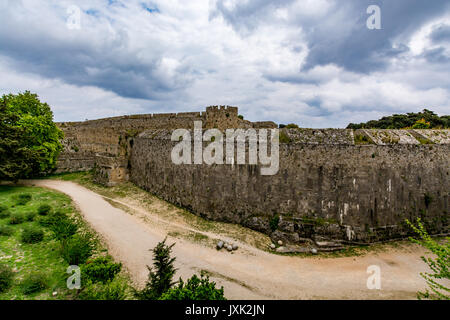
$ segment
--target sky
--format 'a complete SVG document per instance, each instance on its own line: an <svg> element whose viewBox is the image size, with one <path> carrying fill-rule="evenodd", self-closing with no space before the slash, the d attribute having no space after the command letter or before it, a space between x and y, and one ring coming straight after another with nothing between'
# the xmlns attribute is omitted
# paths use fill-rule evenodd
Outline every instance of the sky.
<svg viewBox="0 0 450 320"><path fill-rule="evenodd" d="M16 93L28 90L37 94L52 107L56 121L77 121L130 114L202 111L209 105L229 105L239 107L239 113L252 122L269 120L279 123L296 123L303 127L328 128L346 127L350 122L357 123L396 113L417 112L427 108L441 115L450 114L450 0L277 0L191 0L187 1L167 0L158 1L82 0L0 0L0 94ZM380 8L380 29L368 29L367 22L374 14L366 9L373 4Z"/></svg>

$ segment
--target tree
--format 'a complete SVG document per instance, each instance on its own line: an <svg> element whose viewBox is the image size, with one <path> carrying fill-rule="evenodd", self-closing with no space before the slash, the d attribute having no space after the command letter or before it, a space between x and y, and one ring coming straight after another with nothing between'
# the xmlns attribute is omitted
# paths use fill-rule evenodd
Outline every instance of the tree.
<svg viewBox="0 0 450 320"><path fill-rule="evenodd" d="M227 300L224 296L224 291L223 287L216 289L215 282L210 282L208 276L202 274L200 279L197 275L193 275L185 284L181 278L180 278L178 286L170 289L160 297L160 300Z"/></svg>
<svg viewBox="0 0 450 320"><path fill-rule="evenodd" d="M450 289L441 283L439 283L446 280L450 280L450 239L448 236L445 243L441 244L432 239L424 228L420 218L418 218L417 221L418 226L413 225L410 221L406 220L407 223L419 237L419 239L410 238L410 240L425 247L433 253L437 258L427 258L423 256L421 258L429 267L432 272L421 273L421 275L426 281L429 288L424 292L417 292L418 299L450 300Z"/></svg>
<svg viewBox="0 0 450 320"><path fill-rule="evenodd" d="M354 124L350 123L346 129L403 129L407 128L420 129L438 128L445 129L450 127L450 116L446 115L440 117L432 111L425 109L422 112L402 114L395 114L391 116L382 117L380 120L372 120L365 123Z"/></svg>
<svg viewBox="0 0 450 320"><path fill-rule="evenodd" d="M171 258L171 251L175 243L169 246L165 244L167 237L153 249L154 271L151 267L147 266L149 273L149 278L144 289L141 291L136 291L135 295L138 299L145 300L156 300L160 298L162 294L168 291L174 284L172 280L176 270L173 265L176 258Z"/></svg>
<svg viewBox="0 0 450 320"><path fill-rule="evenodd" d="M38 96L27 91L23 93L4 95L0 98L0 180L16 181L22 178L27 178L51 172L55 167L57 158L62 148L61 140L63 137L63 132L57 127L53 121L53 114L48 104L40 102Z"/></svg>

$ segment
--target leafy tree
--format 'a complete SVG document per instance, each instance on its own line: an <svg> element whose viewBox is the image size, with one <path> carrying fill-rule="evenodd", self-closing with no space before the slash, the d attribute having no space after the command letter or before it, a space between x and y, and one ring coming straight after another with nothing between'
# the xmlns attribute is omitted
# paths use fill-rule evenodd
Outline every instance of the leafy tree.
<svg viewBox="0 0 450 320"><path fill-rule="evenodd" d="M448 236L445 243L441 244L432 239L424 228L420 218L418 218L417 221L418 226L413 225L410 221L406 220L407 223L419 237L419 239L410 238L410 240L425 247L433 253L437 258L423 257L420 258L428 265L432 272L421 273L421 275L426 281L429 288L424 292L417 292L418 299L449 300L450 300L450 288L446 287L441 282L446 280L450 280L450 239Z"/></svg>
<svg viewBox="0 0 450 320"><path fill-rule="evenodd" d="M419 120L411 127L414 129L429 129L431 125L429 122L425 122L427 121L423 118Z"/></svg>
<svg viewBox="0 0 450 320"><path fill-rule="evenodd" d="M415 128L419 129L438 128L450 128L450 115L439 116L432 111L425 109L422 112L402 114L395 114L391 116L383 117L378 120L372 120L365 123L355 124L351 123L346 127L349 129L394 129Z"/></svg>
<svg viewBox="0 0 450 320"><path fill-rule="evenodd" d="M215 282L210 282L209 277L202 274L200 279L197 275L193 275L185 284L181 278L180 278L178 286L170 289L160 297L160 300L227 300L224 296L224 290L222 286L219 290L215 286Z"/></svg>
<svg viewBox="0 0 450 320"><path fill-rule="evenodd" d="M174 284L172 280L176 270L173 265L176 258L171 258L171 251L175 243L169 246L165 244L167 237L153 249L154 271L151 267L147 266L149 273L149 278L144 289L141 291L136 291L135 295L138 299L145 300L156 300L160 298L162 294L168 291Z"/></svg>
<svg viewBox="0 0 450 320"><path fill-rule="evenodd" d="M55 167L58 154L62 149L61 139L63 138L63 132L57 127L53 121L53 114L48 104L40 102L37 95L27 91L23 93L3 95L0 99L0 180L5 180L16 181L19 179L32 177L44 173L48 173Z"/></svg>

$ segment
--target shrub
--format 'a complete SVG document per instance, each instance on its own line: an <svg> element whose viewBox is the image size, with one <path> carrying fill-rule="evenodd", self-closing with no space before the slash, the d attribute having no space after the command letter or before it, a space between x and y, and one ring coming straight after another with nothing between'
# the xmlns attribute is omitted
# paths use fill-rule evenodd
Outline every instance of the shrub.
<svg viewBox="0 0 450 320"><path fill-rule="evenodd" d="M77 234L72 237L62 241L61 253L64 259L68 264L73 265L79 265L85 263L92 254L94 249L90 239L88 235L81 235Z"/></svg>
<svg viewBox="0 0 450 320"><path fill-rule="evenodd" d="M26 205L32 198L31 194L27 193L23 193L18 195L18 198L16 202L17 205Z"/></svg>
<svg viewBox="0 0 450 320"><path fill-rule="evenodd" d="M179 284L175 287L170 289L165 293L161 296L160 300L227 300L224 296L224 290L222 286L219 290L215 286L215 282L210 282L209 277L202 274L200 279L197 275L192 276L185 284L182 279L179 280Z"/></svg>
<svg viewBox="0 0 450 320"><path fill-rule="evenodd" d="M161 242L153 249L153 258L155 270L147 266L149 272L149 276L145 288L141 291L136 291L135 295L138 299L145 300L156 300L160 298L162 294L171 288L174 284L172 280L176 270L173 266L175 259L170 257L171 251L174 245L167 246L164 242L168 239L165 239Z"/></svg>
<svg viewBox="0 0 450 320"><path fill-rule="evenodd" d="M86 264L81 267L81 275L86 278L82 281L90 281L93 283L99 282L106 283L113 280L116 275L121 271L122 264L118 263L114 263L110 258L104 257L99 257L91 261L87 261Z"/></svg>
<svg viewBox="0 0 450 320"><path fill-rule="evenodd" d="M14 229L8 226L2 225L0 225L0 236L9 236L13 234L14 233Z"/></svg>
<svg viewBox="0 0 450 320"><path fill-rule="evenodd" d="M50 213L52 209L52 207L51 206L47 204L42 204L44 205L39 206L38 211L37 211L39 215L43 215L44 216Z"/></svg>
<svg viewBox="0 0 450 320"><path fill-rule="evenodd" d="M8 210L8 207L3 205L0 205L0 213Z"/></svg>
<svg viewBox="0 0 450 320"><path fill-rule="evenodd" d="M296 124L291 123L291 124L286 125L286 128L289 129L299 129L299 126Z"/></svg>
<svg viewBox="0 0 450 320"><path fill-rule="evenodd" d="M44 226L45 227L50 227L60 222L60 221L68 219L67 215L65 213L58 211L54 212L49 214L49 215L41 217L39 220L40 225Z"/></svg>
<svg viewBox="0 0 450 320"><path fill-rule="evenodd" d="M17 213L13 213L15 214L11 214L9 224L14 225L20 224L24 222L25 220L25 216L23 214Z"/></svg>
<svg viewBox="0 0 450 320"><path fill-rule="evenodd" d="M124 280L116 280L105 283L106 284L88 282L85 288L79 294L78 298L82 300L124 300L128 298L128 286Z"/></svg>
<svg viewBox="0 0 450 320"><path fill-rule="evenodd" d="M48 227L52 230L57 240L64 240L69 238L75 234L77 232L78 228L77 224L70 219L71 218L68 218L64 219L55 219L52 224Z"/></svg>
<svg viewBox="0 0 450 320"><path fill-rule="evenodd" d="M23 293L23 294L27 295L39 292L47 288L48 286L48 280L45 274L40 272L34 272L25 277L20 286Z"/></svg>
<svg viewBox="0 0 450 320"><path fill-rule="evenodd" d="M44 233L43 230L35 227L25 227L22 232L21 236L21 240L23 243L34 244L32 243L37 243L42 241L44 237Z"/></svg>
<svg viewBox="0 0 450 320"><path fill-rule="evenodd" d="M34 220L36 216L37 215L33 212L29 212L25 214L25 220L30 222L33 221L34 221Z"/></svg>
<svg viewBox="0 0 450 320"><path fill-rule="evenodd" d="M275 215L271 220L270 218L269 224L272 231L273 232L277 230L278 229L279 221L280 220L279 215Z"/></svg>
<svg viewBox="0 0 450 320"><path fill-rule="evenodd" d="M10 267L4 264L0 264L0 292L4 292L11 287L13 281L14 273Z"/></svg>
<svg viewBox="0 0 450 320"><path fill-rule="evenodd" d="M418 226L413 225L410 221L406 220L407 223L419 237L419 239L410 238L411 241L421 245L431 251L436 257L434 258L426 258L422 255L421 259L428 265L432 272L420 273L427 283L429 288L424 292L418 292L417 295L418 299L450 300L450 289L443 284L450 279L450 237L447 237L445 243L441 244L432 239L424 228L420 218L417 218L417 222Z"/></svg>
<svg viewBox="0 0 450 320"><path fill-rule="evenodd" d="M0 211L0 219L4 219L10 217L10 212L7 208L6 210Z"/></svg>

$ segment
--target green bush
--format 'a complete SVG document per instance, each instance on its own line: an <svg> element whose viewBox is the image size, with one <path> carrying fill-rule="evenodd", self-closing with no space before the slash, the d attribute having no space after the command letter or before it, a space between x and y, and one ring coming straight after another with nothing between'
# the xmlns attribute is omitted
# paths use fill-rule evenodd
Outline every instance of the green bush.
<svg viewBox="0 0 450 320"><path fill-rule="evenodd" d="M0 213L8 210L8 207L3 205L0 205Z"/></svg>
<svg viewBox="0 0 450 320"><path fill-rule="evenodd" d="M11 214L9 222L9 224L14 225L20 224L24 222L26 219L25 220L25 215L20 213L13 213L15 214Z"/></svg>
<svg viewBox="0 0 450 320"><path fill-rule="evenodd" d="M76 234L78 227L76 223L72 220L69 218L65 218L67 219L55 219L51 225L49 226L50 230L54 233L56 239L59 240L63 240L67 239Z"/></svg>
<svg viewBox="0 0 450 320"><path fill-rule="evenodd" d="M16 202L16 205L26 205L32 199L32 195L28 193L23 193L18 195L18 198Z"/></svg>
<svg viewBox="0 0 450 320"><path fill-rule="evenodd" d="M13 281L14 275L14 273L10 267L4 264L0 264L0 292L4 292L11 287Z"/></svg>
<svg viewBox="0 0 450 320"><path fill-rule="evenodd" d="M48 288L48 280L45 274L40 272L35 272L26 276L22 282L21 281L20 287L23 294L28 295L35 293L40 292L47 288Z"/></svg>
<svg viewBox="0 0 450 320"><path fill-rule="evenodd" d="M286 128L289 129L299 129L299 126L296 124L291 123L291 124L286 125Z"/></svg>
<svg viewBox="0 0 450 320"><path fill-rule="evenodd" d="M79 294L78 299L83 300L124 300L128 298L128 286L125 281L116 279L116 280L105 283L93 283L89 281L85 287Z"/></svg>
<svg viewBox="0 0 450 320"><path fill-rule="evenodd" d="M173 284L172 280L176 270L173 265L176 258L171 258L171 251L174 244L169 246L165 244L166 239L159 243L153 250L154 270L147 266L149 273L148 280L144 289L140 291L135 292L136 297L141 300L156 300L160 298L162 294L171 288Z"/></svg>
<svg viewBox="0 0 450 320"><path fill-rule="evenodd" d="M118 263L114 263L110 258L104 257L100 257L86 262L86 264L81 266L81 273L84 281L90 281L93 283L99 282L106 283L113 280L116 275L121 271L122 264Z"/></svg>
<svg viewBox="0 0 450 320"><path fill-rule="evenodd" d="M59 223L60 221L67 220L68 218L67 214L64 213L59 211L58 211L50 213L46 216L44 216L40 217L39 222L39 224L45 227L49 227L49 228L54 225Z"/></svg>
<svg viewBox="0 0 450 320"><path fill-rule="evenodd" d="M40 206L39 207L37 211L39 215L43 215L44 216L50 213L52 209L52 207L51 206L47 204L44 204Z"/></svg>
<svg viewBox="0 0 450 320"><path fill-rule="evenodd" d="M179 280L179 284L175 287L170 289L165 293L161 296L160 300L227 300L224 296L224 290L222 286L219 290L215 286L215 282L210 282L209 277L202 274L200 279L197 275L192 276L185 284L182 279Z"/></svg>
<svg viewBox="0 0 450 320"><path fill-rule="evenodd" d="M93 251L93 245L88 235L82 235L76 234L72 237L62 241L61 253L64 259L68 264L73 265L80 265L86 262L88 258L92 255Z"/></svg>
<svg viewBox="0 0 450 320"><path fill-rule="evenodd" d="M272 230L272 232L276 231L278 229L279 221L280 220L279 215L275 215L269 222L271 230Z"/></svg>
<svg viewBox="0 0 450 320"><path fill-rule="evenodd" d="M407 223L419 237L419 239L410 238L410 240L428 249L435 257L429 257L427 258L423 256L421 258L428 266L432 272L419 273L425 280L429 288L424 292L418 292L417 295L418 299L446 300L450 300L450 288L446 286L450 278L450 237L446 238L444 243L440 244L431 238L422 223L420 218L417 218L417 227L408 220L406 220Z"/></svg>
<svg viewBox="0 0 450 320"><path fill-rule="evenodd" d="M9 236L13 234L14 233L14 229L11 227L3 225L0 225L0 236Z"/></svg>
<svg viewBox="0 0 450 320"><path fill-rule="evenodd" d="M42 241L44 237L44 233L43 230L36 227L25 227L22 232L21 236L21 240L23 243L34 244L32 243L37 243Z"/></svg>
<svg viewBox="0 0 450 320"><path fill-rule="evenodd" d="M10 217L10 212L7 208L6 210L0 211L0 219L4 219Z"/></svg>
<svg viewBox="0 0 450 320"><path fill-rule="evenodd" d="M28 222L34 221L35 217L36 217L36 213L32 212L29 212L25 214L25 217L26 221L30 221Z"/></svg>

